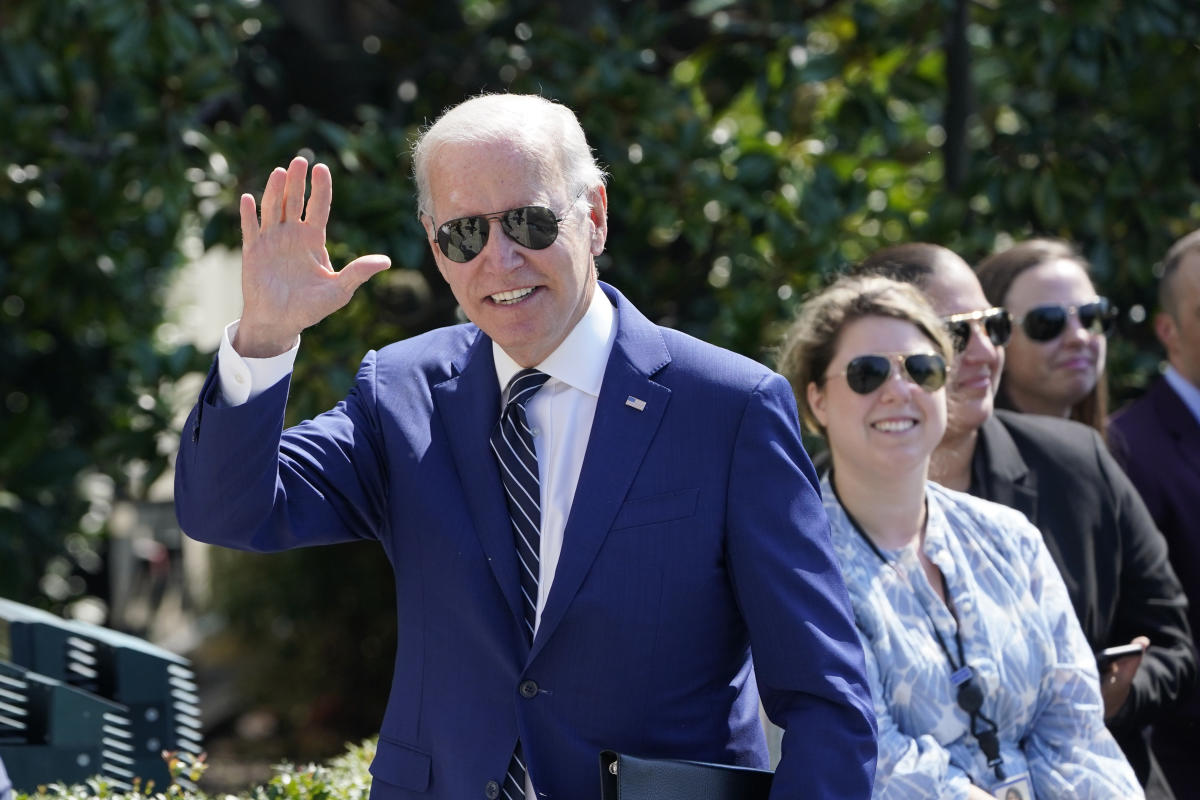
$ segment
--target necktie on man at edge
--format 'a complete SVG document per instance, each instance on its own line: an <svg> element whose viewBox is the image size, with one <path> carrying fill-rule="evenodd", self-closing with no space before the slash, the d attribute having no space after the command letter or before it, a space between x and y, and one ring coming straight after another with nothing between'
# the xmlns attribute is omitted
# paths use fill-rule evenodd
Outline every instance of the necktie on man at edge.
<svg viewBox="0 0 1200 800"><path fill-rule="evenodd" d="M549 379L548 375L534 369L523 369L511 378L504 394L505 404L489 443L496 457L505 491L518 559L527 640L532 641L536 618L540 564L540 485L537 459L532 432L528 423L525 406ZM527 773L520 741L518 741L501 790L508 800L519 800L524 796Z"/></svg>

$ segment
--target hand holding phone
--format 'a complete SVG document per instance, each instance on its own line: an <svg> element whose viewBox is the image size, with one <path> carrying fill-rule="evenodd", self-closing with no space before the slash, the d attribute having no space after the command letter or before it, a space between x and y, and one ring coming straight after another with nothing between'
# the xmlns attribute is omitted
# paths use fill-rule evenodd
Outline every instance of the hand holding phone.
<svg viewBox="0 0 1200 800"><path fill-rule="evenodd" d="M1146 636L1137 636L1129 644L1106 648L1095 654L1100 675L1100 686L1105 712L1105 720L1112 718L1125 703L1129 695L1134 677L1140 666L1142 657L1151 641Z"/></svg>
<svg viewBox="0 0 1200 800"><path fill-rule="evenodd" d="M1120 659L1136 655L1142 655L1145 650L1144 646L1139 643L1135 642L1129 644L1110 647L1104 649L1096 653L1096 657L1098 668L1103 672L1107 666Z"/></svg>

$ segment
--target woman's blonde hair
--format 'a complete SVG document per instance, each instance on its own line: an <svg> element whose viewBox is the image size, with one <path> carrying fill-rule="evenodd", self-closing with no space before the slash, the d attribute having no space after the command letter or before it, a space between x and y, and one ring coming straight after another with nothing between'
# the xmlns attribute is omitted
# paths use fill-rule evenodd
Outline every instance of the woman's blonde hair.
<svg viewBox="0 0 1200 800"><path fill-rule="evenodd" d="M836 351L840 334L849 324L862 318L874 316L903 320L912 324L932 343L937 353L950 363L953 351L946 327L919 289L909 284L874 275L841 278L805 301L785 336L779 354L777 368L791 383L804 424L813 432L824 435L824 430L814 415L807 399L807 388L810 383L823 385L826 372Z"/></svg>

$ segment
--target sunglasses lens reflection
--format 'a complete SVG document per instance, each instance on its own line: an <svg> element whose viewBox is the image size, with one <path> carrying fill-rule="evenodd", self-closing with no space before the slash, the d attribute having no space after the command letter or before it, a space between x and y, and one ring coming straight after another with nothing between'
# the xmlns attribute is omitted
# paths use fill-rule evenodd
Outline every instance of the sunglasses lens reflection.
<svg viewBox="0 0 1200 800"><path fill-rule="evenodd" d="M992 344L998 346L1004 346L1009 340L1012 330L1012 318L1006 310L1000 309L985 318L985 330Z"/></svg>
<svg viewBox="0 0 1200 800"><path fill-rule="evenodd" d="M891 375L891 360L884 355L865 355L856 357L849 362L845 373L848 386L858 394L867 395L879 388ZM946 364L941 356L934 354L913 354L905 357L903 361L905 371L911 381L926 391L932 392L942 388L946 379Z"/></svg>
<svg viewBox="0 0 1200 800"><path fill-rule="evenodd" d="M1080 306L1078 310L1080 325L1094 333L1110 333L1116 316L1112 308L1106 299L1102 298L1098 301Z"/></svg>
<svg viewBox="0 0 1200 800"><path fill-rule="evenodd" d="M1067 309L1061 306L1040 306L1031 310L1025 315L1022 326L1026 334L1031 340L1044 342L1052 340L1060 335L1065 327L1068 315Z"/></svg>
<svg viewBox="0 0 1200 800"><path fill-rule="evenodd" d="M1078 316L1080 326L1094 334L1107 334L1111 332L1116 316L1116 311L1106 298L1101 298L1095 301L1071 308L1058 305L1049 305L1036 307L1028 312L1022 320L1022 328L1031 340L1042 342L1052 341L1063 333L1069 316L1073 313Z"/></svg>
<svg viewBox="0 0 1200 800"><path fill-rule="evenodd" d="M971 334L971 325L969 321L962 320L947 323L947 329L951 338L953 347L956 353L964 352L968 346Z"/></svg>
<svg viewBox="0 0 1200 800"><path fill-rule="evenodd" d="M912 381L926 391L931 392L938 390L945 384L946 376L946 367L945 362L940 356L932 354L913 354L904 359L905 369Z"/></svg>
<svg viewBox="0 0 1200 800"><path fill-rule="evenodd" d="M537 206L529 206L507 212L501 219L502 228L507 235L522 246L532 249L544 249L549 246L556 240L558 232L558 222L553 212L548 208Z"/></svg>
<svg viewBox="0 0 1200 800"><path fill-rule="evenodd" d="M446 257L458 263L465 263L475 258L486 246L490 232L489 217L499 218L502 230L508 238L526 248L538 250L547 248L556 240L558 233L558 221L553 211L542 206L527 206L492 215L480 215L460 218L448 221L438 228L437 239L439 247Z"/></svg>
<svg viewBox="0 0 1200 800"><path fill-rule="evenodd" d="M866 355L854 358L847 365L846 377L848 386L857 393L864 395L869 394L879 388L890 375L891 366L889 361L886 357L877 355Z"/></svg>
<svg viewBox="0 0 1200 800"><path fill-rule="evenodd" d="M990 342L996 346L1003 346L1009 341L1012 329L1012 318L1004 308L994 308L988 311L963 315L967 318L956 319L952 317L946 324L955 352L960 353L965 351L975 330L974 325L976 320L982 322L982 327Z"/></svg>

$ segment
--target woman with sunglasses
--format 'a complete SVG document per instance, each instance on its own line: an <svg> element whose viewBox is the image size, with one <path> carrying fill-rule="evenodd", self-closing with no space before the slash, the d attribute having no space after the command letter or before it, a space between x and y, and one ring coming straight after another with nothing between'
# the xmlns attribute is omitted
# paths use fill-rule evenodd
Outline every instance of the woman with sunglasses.
<svg viewBox="0 0 1200 800"><path fill-rule="evenodd" d="M1173 795L1147 743L1144 731L1175 707L1196 676L1196 660L1188 630L1184 593L1167 557L1167 544L1147 509L1095 430L1076 421L992 408L1011 329L1007 312L989 304L971 267L955 253L938 245L917 242L891 246L872 253L857 269L855 274L876 274L910 283L921 290L950 332L955 351L947 387L948 425L930 460L930 480L1019 510L1040 530L1065 581L1076 615L1094 652L1134 642L1150 646L1100 669L1106 722L1142 784L1148 800L1172 800Z"/></svg>
<svg viewBox="0 0 1200 800"><path fill-rule="evenodd" d="M1007 308L1014 320L1014 332L1007 349L1007 362L997 401L999 406L1025 412L1073 419L1092 426L1104 437L1107 423L1107 386L1104 376L1107 336L1118 313L1106 298L1099 296L1090 278L1091 266L1069 243L1048 239L1031 239L986 258L977 268L978 278L990 303Z"/></svg>
<svg viewBox="0 0 1200 800"><path fill-rule="evenodd" d="M930 456L946 429L946 365L952 349L943 323L914 287L878 276L844 278L808 301L787 334L779 368L791 380L805 424L828 439L833 467L821 484L833 539L864 646L879 725L879 754L874 796L883 798L1002 797L1010 786L1033 798L1141 798L1136 778L1104 724L1095 662L1040 533L1018 512L928 482Z"/></svg>

